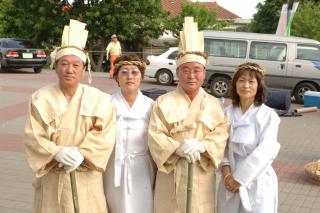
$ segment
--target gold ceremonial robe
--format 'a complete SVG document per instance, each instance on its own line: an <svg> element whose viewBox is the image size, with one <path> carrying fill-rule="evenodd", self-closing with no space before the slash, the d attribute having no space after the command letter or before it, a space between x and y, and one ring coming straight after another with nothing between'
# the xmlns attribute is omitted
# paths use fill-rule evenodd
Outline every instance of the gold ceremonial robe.
<svg viewBox="0 0 320 213"><path fill-rule="evenodd" d="M192 213L213 213L215 208L215 170L223 157L224 151L228 136L228 123L219 100L208 94L202 88L192 102L179 86L175 91L171 92L159 97L155 103L149 125L149 148L153 158L157 165L158 169L156 180L154 213L183 213L186 211L188 164L185 158L182 158L175 154L176 149L181 145L184 139L194 138L200 141L204 146L206 150L201 156L201 160L194 164L193 179L192 208Z"/></svg>
<svg viewBox="0 0 320 213"><path fill-rule="evenodd" d="M37 91L31 96L25 129L26 139L25 148L28 162L37 179L34 183L35 191L34 212L39 213L74 213L70 180L70 175L65 172L63 168L58 168L58 162L53 159L55 155L63 146L72 146L79 147L79 151L83 154L85 159L76 171L76 180L79 204L81 213L105 213L107 210L103 188L102 173L105 169L113 148L115 140L115 111L110 100L110 96L97 89L87 86L79 84L77 89L69 104L57 85L48 86Z"/></svg>

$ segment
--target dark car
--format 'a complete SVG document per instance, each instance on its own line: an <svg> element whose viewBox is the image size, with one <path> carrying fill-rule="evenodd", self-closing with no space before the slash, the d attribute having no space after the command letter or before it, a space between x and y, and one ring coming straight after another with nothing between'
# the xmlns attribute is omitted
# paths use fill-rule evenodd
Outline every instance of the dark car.
<svg viewBox="0 0 320 213"><path fill-rule="evenodd" d="M47 60L46 54L44 50L40 49L34 44L31 41L20 39L4 38L0 38L0 69L4 70L8 68L33 68L35 73L40 73L44 65L46 64Z"/></svg>

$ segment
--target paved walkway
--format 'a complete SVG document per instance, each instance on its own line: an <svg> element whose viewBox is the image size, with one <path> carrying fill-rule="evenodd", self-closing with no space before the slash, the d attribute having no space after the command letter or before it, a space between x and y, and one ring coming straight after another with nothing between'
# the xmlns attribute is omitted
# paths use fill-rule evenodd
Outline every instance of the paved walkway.
<svg viewBox="0 0 320 213"><path fill-rule="evenodd" d="M31 70L30 72L22 72L0 73L0 183L0 213L25 213L32 212L33 190L31 184L34 178L26 162L25 155L23 151L23 131L28 99L32 92L41 87L56 81L56 78L53 71L45 71L40 74L33 74ZM281 122L279 136L279 140L281 144L281 149L277 159L273 164L278 176L279 182L279 213L320 213L320 186L309 184L305 179L303 166L308 162L320 159L320 143L319 139L320 125L320 109L316 112L303 114L301 117L282 117ZM94 73L93 86L97 87L106 92L111 93L118 89L117 85L114 81L107 79L106 73ZM141 88L161 87L152 81L146 79ZM164 88L170 90L174 89L173 85ZM301 105L292 105L293 108L301 107ZM83 82L86 83L86 77Z"/></svg>

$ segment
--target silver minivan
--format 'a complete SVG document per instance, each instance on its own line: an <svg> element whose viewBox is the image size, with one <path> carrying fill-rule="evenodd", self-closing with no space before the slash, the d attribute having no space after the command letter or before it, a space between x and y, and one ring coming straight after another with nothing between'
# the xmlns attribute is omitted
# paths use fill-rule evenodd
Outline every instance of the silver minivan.
<svg viewBox="0 0 320 213"><path fill-rule="evenodd" d="M265 77L268 88L272 88L290 90L297 103L303 103L303 98L304 92L309 90L314 91L320 91L320 41L297 37L289 37L266 34L262 34L238 32L208 31L204 31L205 43L205 50L208 54L209 58L207 66L207 71L204 85L214 96L219 97L227 96L229 88L229 83L234 73L235 67L240 64L247 62L253 62L258 64L265 68L267 72Z"/></svg>

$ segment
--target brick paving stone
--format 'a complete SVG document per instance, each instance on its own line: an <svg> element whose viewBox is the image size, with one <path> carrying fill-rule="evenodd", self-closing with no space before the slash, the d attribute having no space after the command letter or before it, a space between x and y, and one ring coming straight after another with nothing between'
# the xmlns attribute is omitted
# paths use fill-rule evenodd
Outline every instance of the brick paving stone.
<svg viewBox="0 0 320 213"><path fill-rule="evenodd" d="M301 209L300 207L300 212L298 213L308 213L312 210L310 208L306 208L302 207Z"/></svg>
<svg viewBox="0 0 320 213"><path fill-rule="evenodd" d="M319 209L314 209L312 208L309 213L319 213Z"/></svg>
<svg viewBox="0 0 320 213"><path fill-rule="evenodd" d="M24 126L27 101L31 93L42 86L47 85L56 81L56 77L53 71L44 70L41 74L25 73L21 72L13 73L0 73L0 171L0 213L19 213L23 212L27 213L32 211L33 191L32 183L34 179L33 175L26 162L25 154L23 152L23 130ZM316 112L303 114L301 117L281 117L281 121L278 139L281 145L281 149L278 156L273 165L278 176L279 184L279 213L320 213L320 187L312 184L306 181L304 171L304 166L306 163L320 159L320 140L318 139L320 130L320 109ZM105 92L110 94L119 89L115 81L107 79L107 73L93 73L93 85ZM153 88L157 87L172 90L176 86L169 86L163 87L149 80L145 80L142 85L142 89ZM292 109L302 107L301 105L292 104ZM87 83L87 79L85 76L82 83ZM230 103L230 99L226 99L225 104Z"/></svg>

